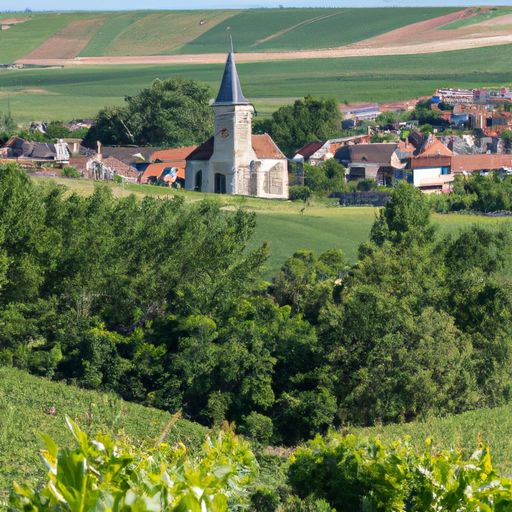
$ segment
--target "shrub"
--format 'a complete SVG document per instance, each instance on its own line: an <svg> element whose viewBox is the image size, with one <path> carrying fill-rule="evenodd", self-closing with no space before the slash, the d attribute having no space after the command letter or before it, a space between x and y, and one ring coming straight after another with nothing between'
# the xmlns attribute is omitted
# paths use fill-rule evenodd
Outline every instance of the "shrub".
<svg viewBox="0 0 512 512"><path fill-rule="evenodd" d="M296 185L289 187L289 199L293 201L301 200L305 202L311 197L312 192L310 188L306 186Z"/></svg>
<svg viewBox="0 0 512 512"><path fill-rule="evenodd" d="M76 169L70 166L64 166L64 167L61 172L61 176L65 177L74 178L81 178L81 172Z"/></svg>

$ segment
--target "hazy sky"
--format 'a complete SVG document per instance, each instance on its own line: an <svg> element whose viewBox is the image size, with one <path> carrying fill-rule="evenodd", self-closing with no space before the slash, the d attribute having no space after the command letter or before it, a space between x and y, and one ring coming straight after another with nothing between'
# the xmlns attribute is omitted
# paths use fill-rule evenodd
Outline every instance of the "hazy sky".
<svg viewBox="0 0 512 512"><path fill-rule="evenodd" d="M352 7L427 6L443 7L448 6L494 5L498 4L505 5L510 1L482 0L356 0L351 1L343 0L215 0L185 0L90 0L78 2L69 2L69 0L23 0L15 5L7 0L0 0L0 12L14 9L21 10L28 8L34 11L85 10L129 10L152 9L229 9L268 7L276 8L280 6L287 7Z"/></svg>

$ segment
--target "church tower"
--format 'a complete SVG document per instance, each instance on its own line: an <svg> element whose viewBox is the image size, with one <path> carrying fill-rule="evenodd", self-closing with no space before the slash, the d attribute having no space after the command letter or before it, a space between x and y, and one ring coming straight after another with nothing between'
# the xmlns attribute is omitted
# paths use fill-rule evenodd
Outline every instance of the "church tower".
<svg viewBox="0 0 512 512"><path fill-rule="evenodd" d="M213 153L210 159L210 175L214 182L212 191L220 193L254 195L256 190L244 190L251 187L247 178L255 170L250 168L255 165L256 155L252 145L252 119L254 112L254 106L243 96L234 60L232 41L231 50L227 59L221 84L216 100L212 105L214 112L214 144Z"/></svg>

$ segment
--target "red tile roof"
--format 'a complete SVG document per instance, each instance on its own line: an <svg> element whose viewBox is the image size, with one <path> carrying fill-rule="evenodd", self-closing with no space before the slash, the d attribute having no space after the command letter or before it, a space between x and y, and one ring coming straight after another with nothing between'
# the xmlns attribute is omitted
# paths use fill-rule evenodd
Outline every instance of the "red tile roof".
<svg viewBox="0 0 512 512"><path fill-rule="evenodd" d="M305 158L303 159L308 159L325 144L322 142L310 142L297 151L296 154L299 154Z"/></svg>
<svg viewBox="0 0 512 512"><path fill-rule="evenodd" d="M170 149L155 151L151 157L151 161L154 162L158 159L159 160L164 161L185 160L198 146L189 146L180 148Z"/></svg>
<svg viewBox="0 0 512 512"><path fill-rule="evenodd" d="M512 155L508 154L480 154L478 155L454 155L452 158L452 172L459 173L465 171L470 172L474 171L499 169L503 167L512 167Z"/></svg>
<svg viewBox="0 0 512 512"><path fill-rule="evenodd" d="M179 178L185 179L185 163L183 160L181 166L175 165L171 162L155 163L148 165L141 178L141 183L145 184L148 182L148 178L153 177L159 179L162 174L166 168L175 167L179 170L177 176Z"/></svg>
<svg viewBox="0 0 512 512"><path fill-rule="evenodd" d="M281 159L285 158L285 157L268 134L262 135L252 135L252 145L257 157L264 159Z"/></svg>
<svg viewBox="0 0 512 512"><path fill-rule="evenodd" d="M128 177L139 178L140 173L128 165L123 162L112 156L101 159L104 166L116 171L118 173L123 176Z"/></svg>
<svg viewBox="0 0 512 512"><path fill-rule="evenodd" d="M252 140L252 145L257 157L263 159L281 159L285 157L268 134L262 135L252 135L251 142ZM186 158L186 160L209 160L213 154L214 148L214 138L212 137L189 154Z"/></svg>

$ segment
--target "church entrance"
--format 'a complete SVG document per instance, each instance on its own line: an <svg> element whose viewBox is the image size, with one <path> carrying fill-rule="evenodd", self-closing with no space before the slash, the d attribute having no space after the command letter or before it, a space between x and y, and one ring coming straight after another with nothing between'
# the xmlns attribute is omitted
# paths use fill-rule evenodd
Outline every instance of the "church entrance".
<svg viewBox="0 0 512 512"><path fill-rule="evenodd" d="M202 170L199 170L195 175L195 185L194 190L199 191L200 193L202 186Z"/></svg>
<svg viewBox="0 0 512 512"><path fill-rule="evenodd" d="M214 188L215 193L224 194L226 193L226 176L222 174L216 172L215 177L215 190Z"/></svg>

